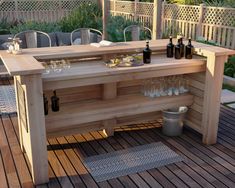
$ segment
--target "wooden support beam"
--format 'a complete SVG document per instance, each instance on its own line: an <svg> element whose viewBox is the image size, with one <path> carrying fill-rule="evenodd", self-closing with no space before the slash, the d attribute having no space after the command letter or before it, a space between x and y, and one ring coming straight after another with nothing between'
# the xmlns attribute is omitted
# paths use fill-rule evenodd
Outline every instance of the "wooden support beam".
<svg viewBox="0 0 235 188"><path fill-rule="evenodd" d="M219 121L220 103L221 90L222 88L223 76L224 64L227 59L227 56L216 56L212 55L208 57L207 61L206 82L204 95L203 112L202 123L203 143L206 144L215 144L217 140L218 125Z"/></svg>
<svg viewBox="0 0 235 188"><path fill-rule="evenodd" d="M137 5L139 1L140 0L135 0L135 4L134 15L134 21L137 21Z"/></svg>
<svg viewBox="0 0 235 188"><path fill-rule="evenodd" d="M197 39L200 35L201 37L203 33L203 29L202 25L204 17L205 5L204 4L200 4L199 20L199 22L197 26L196 33L196 37ZM206 37L205 39L207 39Z"/></svg>
<svg viewBox="0 0 235 188"><path fill-rule="evenodd" d="M108 14L108 12L109 2L106 0L102 0L102 13L103 17L102 15L103 25L103 38L104 40L108 38L107 31Z"/></svg>
<svg viewBox="0 0 235 188"><path fill-rule="evenodd" d="M162 5L162 0L154 0L154 6L153 21L153 34L152 38L153 40L160 39L161 37L161 21Z"/></svg>
<svg viewBox="0 0 235 188"><path fill-rule="evenodd" d="M19 98L19 96L17 86L18 83L21 83L21 79L20 78L22 77L18 76L15 76L14 79L14 85L15 89L16 101L17 111L18 113L20 109ZM19 136L20 145L22 152L25 152L23 145L23 139L22 126L20 117L19 112L17 118L18 120Z"/></svg>
<svg viewBox="0 0 235 188"><path fill-rule="evenodd" d="M43 100L42 81L40 73L39 74L31 75L21 77L21 85L24 90L25 101L26 113L26 128L21 125L21 131L23 135L24 140L23 141L23 145L26 151L27 156L31 165L31 170L33 181L36 185L46 183L49 181L48 170L47 148L46 137L45 122L44 113Z"/></svg>
<svg viewBox="0 0 235 188"><path fill-rule="evenodd" d="M117 83L115 82L113 83L108 83L103 85L103 100L107 100L116 98L117 96ZM103 133L107 136L113 136L114 134L114 129L116 122L117 124L116 119L110 119L108 120L104 120L103 122L104 128Z"/></svg>

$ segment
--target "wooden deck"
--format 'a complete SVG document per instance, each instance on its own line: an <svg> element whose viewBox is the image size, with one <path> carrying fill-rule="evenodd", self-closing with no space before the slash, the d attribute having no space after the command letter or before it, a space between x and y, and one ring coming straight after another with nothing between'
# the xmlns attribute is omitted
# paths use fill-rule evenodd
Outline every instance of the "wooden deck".
<svg viewBox="0 0 235 188"><path fill-rule="evenodd" d="M114 187L118 188L127 187L138 187L142 188L149 187L178 187L182 188L187 187L228 187L235 188L235 111L231 110L226 107L221 108L218 144L211 146L206 146L201 144L201 136L193 131L188 129L185 130L183 136L175 138L171 138L163 136L159 127L161 126L161 120L154 123L136 125L132 130L128 127L116 130L114 137L105 138L102 132L94 132L87 134L63 137L48 140L48 154L50 183L36 187L62 187L66 188L73 187L86 187L90 188L103 187ZM100 183L96 183L83 165L82 160L85 157L127 148L150 143L161 141L179 154L185 157L184 161L179 163L173 164L156 169L153 169L139 173L114 179ZM1 117L0 125L0 187L4 188L9 187L34 187L26 158L20 149L18 133L17 117L13 115Z"/></svg>

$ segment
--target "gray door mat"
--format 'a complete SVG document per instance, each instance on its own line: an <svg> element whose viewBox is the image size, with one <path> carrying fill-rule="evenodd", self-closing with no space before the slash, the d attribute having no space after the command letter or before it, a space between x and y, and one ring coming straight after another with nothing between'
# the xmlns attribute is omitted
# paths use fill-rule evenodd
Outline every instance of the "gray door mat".
<svg viewBox="0 0 235 188"><path fill-rule="evenodd" d="M17 111L16 103L15 90L13 85L1 85L0 88L0 115L7 115L16 113Z"/></svg>
<svg viewBox="0 0 235 188"><path fill-rule="evenodd" d="M116 151L109 153L93 156L84 159L84 163L88 170L96 181L99 182L135 173L159 167L173 163L182 161L183 157L180 156L168 147L160 142L156 142L158 143L153 143L130 148L124 150Z"/></svg>

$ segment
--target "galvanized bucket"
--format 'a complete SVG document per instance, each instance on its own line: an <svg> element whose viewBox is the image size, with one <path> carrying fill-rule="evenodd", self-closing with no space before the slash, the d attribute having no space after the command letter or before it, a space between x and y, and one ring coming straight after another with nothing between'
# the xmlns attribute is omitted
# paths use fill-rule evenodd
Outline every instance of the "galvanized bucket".
<svg viewBox="0 0 235 188"><path fill-rule="evenodd" d="M183 123L184 117L186 113L188 110L188 108L184 106L177 108L175 108L163 111L163 124L162 131L164 135L169 136L180 136L182 133L183 127Z"/></svg>

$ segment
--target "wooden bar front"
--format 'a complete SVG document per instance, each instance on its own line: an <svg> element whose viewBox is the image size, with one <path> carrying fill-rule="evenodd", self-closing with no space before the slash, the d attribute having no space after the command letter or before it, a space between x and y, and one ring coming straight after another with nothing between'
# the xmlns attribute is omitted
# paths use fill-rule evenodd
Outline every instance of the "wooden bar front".
<svg viewBox="0 0 235 188"><path fill-rule="evenodd" d="M48 181L48 169L46 137L56 137L97 130L104 130L107 136L112 135L115 127L158 119L161 115L160 111L170 108L184 105L190 107L185 124L203 135L203 144L216 144L219 117L220 103L220 96L222 84L224 62L226 61L228 55L235 54L234 51L216 47L214 47L194 42L196 56L191 60L182 59L180 60L170 59L165 57L165 46L169 40L155 40L150 42L150 46L154 53L151 64L138 67L109 68L104 65L104 60L118 54L136 53L137 50L143 49L145 42L140 41L136 42L120 43L111 47L102 47L98 48L89 45L79 46L59 47L23 50L23 54L15 56L1 51L0 55L8 71L14 78L17 97L17 104L20 139L22 151L26 152L30 162L32 175L35 184L40 184ZM144 97L141 93L141 85L144 79L162 77L171 75L183 75L190 81L190 92L177 96L171 96L152 98ZM61 59L63 58L76 59L70 69L58 74L43 74L44 68L40 61L47 61L51 59ZM60 99L60 112L55 112L49 111L48 115L44 117L43 102L43 93L47 96L48 100L52 95L53 90L57 90L57 94Z"/></svg>

